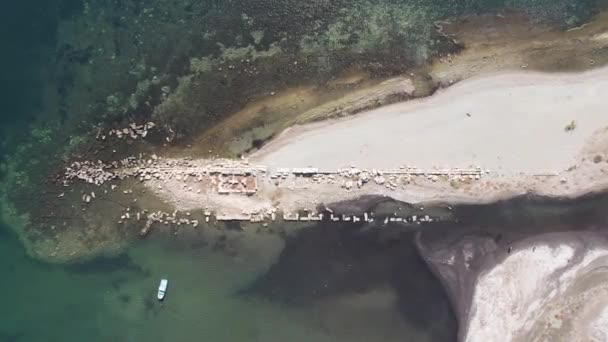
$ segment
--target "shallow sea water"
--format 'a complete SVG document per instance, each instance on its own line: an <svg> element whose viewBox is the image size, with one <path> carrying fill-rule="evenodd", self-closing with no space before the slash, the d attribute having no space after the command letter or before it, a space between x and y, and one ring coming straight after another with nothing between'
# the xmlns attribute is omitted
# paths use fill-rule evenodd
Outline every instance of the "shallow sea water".
<svg viewBox="0 0 608 342"><path fill-rule="evenodd" d="M239 253L226 253L207 246L188 244L158 236L136 243L123 255L109 259L100 259L77 265L63 266L45 264L27 257L19 242L4 229L0 238L0 290L5 296L0 307L0 341L294 341L402 341L405 336L417 336L416 340L425 340L425 334L413 329L397 313L396 296L392 288L386 284L353 294L336 295L304 305L291 305L267 296L246 295L241 292L275 262L283 246L282 240L274 235L263 235L250 237L238 247ZM155 299L158 282L163 276L170 279L168 294L164 303Z"/></svg>

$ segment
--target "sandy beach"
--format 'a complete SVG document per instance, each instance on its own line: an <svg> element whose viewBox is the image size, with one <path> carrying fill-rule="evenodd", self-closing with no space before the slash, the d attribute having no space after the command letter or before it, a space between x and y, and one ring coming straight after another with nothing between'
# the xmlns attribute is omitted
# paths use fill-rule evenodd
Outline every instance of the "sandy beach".
<svg viewBox="0 0 608 342"><path fill-rule="evenodd" d="M345 190L344 183L318 184L314 182L280 187L262 187L256 195L246 201L233 201L230 206L247 202L247 209L256 210L268 204L271 198L284 210L310 209L319 204L355 198L365 195L381 195L412 203L425 202L484 203L530 193L549 196L574 197L590 192L605 189L608 185L605 169L608 143L608 120L603 107L603 94L608 93L608 67L577 74L552 74L516 71L484 76L460 82L429 97L383 107L351 117L297 126L288 129L249 158L254 163L268 166L270 170L282 167L316 167L322 170L354 167L366 170L407 166L431 169L439 167L463 168L479 167L485 172L481 180L456 184L445 178L432 180L410 180L393 188L372 184ZM188 195L188 207L213 204L213 196L206 201ZM178 206L185 204L180 195L169 191L166 198ZM572 130L565 129L569 125L574 126Z"/></svg>
<svg viewBox="0 0 608 342"><path fill-rule="evenodd" d="M289 166L298 167L314 166L325 169L355 166L361 168L389 168L404 165L428 168L437 167L460 167L479 166L504 175L541 173L565 170L576 163L576 158L587 141L595 131L608 125L608 118L605 114L603 94L608 93L608 68L578 74L548 74L516 72L485 76L464 81L441 91L430 97L384 107L350 118L294 127L286 131L260 151L251 156L255 162L273 167ZM564 127L574 120L577 128L570 132L565 132Z"/></svg>

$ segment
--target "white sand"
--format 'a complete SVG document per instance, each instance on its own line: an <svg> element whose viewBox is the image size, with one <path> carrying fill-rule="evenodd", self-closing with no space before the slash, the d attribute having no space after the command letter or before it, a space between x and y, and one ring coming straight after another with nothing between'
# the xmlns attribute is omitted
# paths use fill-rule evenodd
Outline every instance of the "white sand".
<svg viewBox="0 0 608 342"><path fill-rule="evenodd" d="M608 252L605 238L584 232L577 232L577 234L559 233L531 238L537 241L561 241L554 244L534 243L522 248L515 246L514 251L503 261L482 273L477 280L467 323L463 324L463 341L553 341L557 340L572 341L605 341L605 339L593 339L592 336L606 336L608 327L599 325L601 312L606 308L607 281L608 273L604 272L608 259Z"/></svg>
<svg viewBox="0 0 608 342"><path fill-rule="evenodd" d="M466 167L476 165L504 174L519 173L538 173L564 170L574 164L577 155L593 132L608 125L608 114L605 97L608 92L608 67L580 74L566 74L514 73L490 75L461 82L430 97L380 108L349 118L295 127L286 131L275 140L251 157L255 162L273 167L295 167L312 166L323 168L347 167L353 164L361 168L388 168L406 165L421 167ZM576 120L576 130L568 133L563 130L572 120Z"/></svg>
<svg viewBox="0 0 608 342"><path fill-rule="evenodd" d="M472 300L472 311L468 328L466 341L514 341L514 338L525 325L535 323L550 299L554 299L557 294L549 285L556 272L568 266L569 261L574 254L574 249L566 245L560 245L554 248L544 245L539 245L532 254L531 250L519 251L508 257L505 261L481 276L477 282Z"/></svg>

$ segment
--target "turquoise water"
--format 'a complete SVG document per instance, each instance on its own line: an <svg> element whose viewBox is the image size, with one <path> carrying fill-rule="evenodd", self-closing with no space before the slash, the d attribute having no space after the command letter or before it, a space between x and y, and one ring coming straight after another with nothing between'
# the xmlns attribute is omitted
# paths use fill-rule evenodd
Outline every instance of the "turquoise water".
<svg viewBox="0 0 608 342"><path fill-rule="evenodd" d="M236 291L259 272L265 255L253 255L247 260L223 255L206 248L190 248L153 239L133 246L127 253L118 257L67 267L49 265L27 258L18 241L4 233L0 242L0 271L3 276L0 288L5 297L0 308L0 341L143 341L190 341L194 340L217 341L255 340L268 333L278 336L281 330L274 327L270 330L263 317L282 320L281 309L262 303L254 303L236 295ZM167 300L161 304L155 298L159 278L167 276L171 281Z"/></svg>
<svg viewBox="0 0 608 342"><path fill-rule="evenodd" d="M283 247L283 241L275 235L243 235L227 239L234 249L229 254L188 237L182 240L158 236L136 243L121 256L71 266L51 265L30 259L25 253L18 241L4 229L0 238L0 290L4 297L0 309L0 341L274 341L401 341L409 336L421 341L428 340L426 333L409 325L398 312L396 292L386 283L354 293L334 295L302 305L293 306L267 296L243 295L239 293L274 264ZM163 303L156 301L156 288L161 277L168 277L170 282L167 298Z"/></svg>

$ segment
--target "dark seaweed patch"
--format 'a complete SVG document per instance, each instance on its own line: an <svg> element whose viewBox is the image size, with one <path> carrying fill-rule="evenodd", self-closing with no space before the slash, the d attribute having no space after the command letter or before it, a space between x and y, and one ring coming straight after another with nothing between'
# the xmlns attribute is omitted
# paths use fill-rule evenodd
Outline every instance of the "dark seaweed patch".
<svg viewBox="0 0 608 342"><path fill-rule="evenodd" d="M146 276L149 272L134 262L128 254L124 253L114 257L110 257L102 256L86 261L67 265L66 268L69 272L86 274L87 273L107 273L121 271L126 271Z"/></svg>

